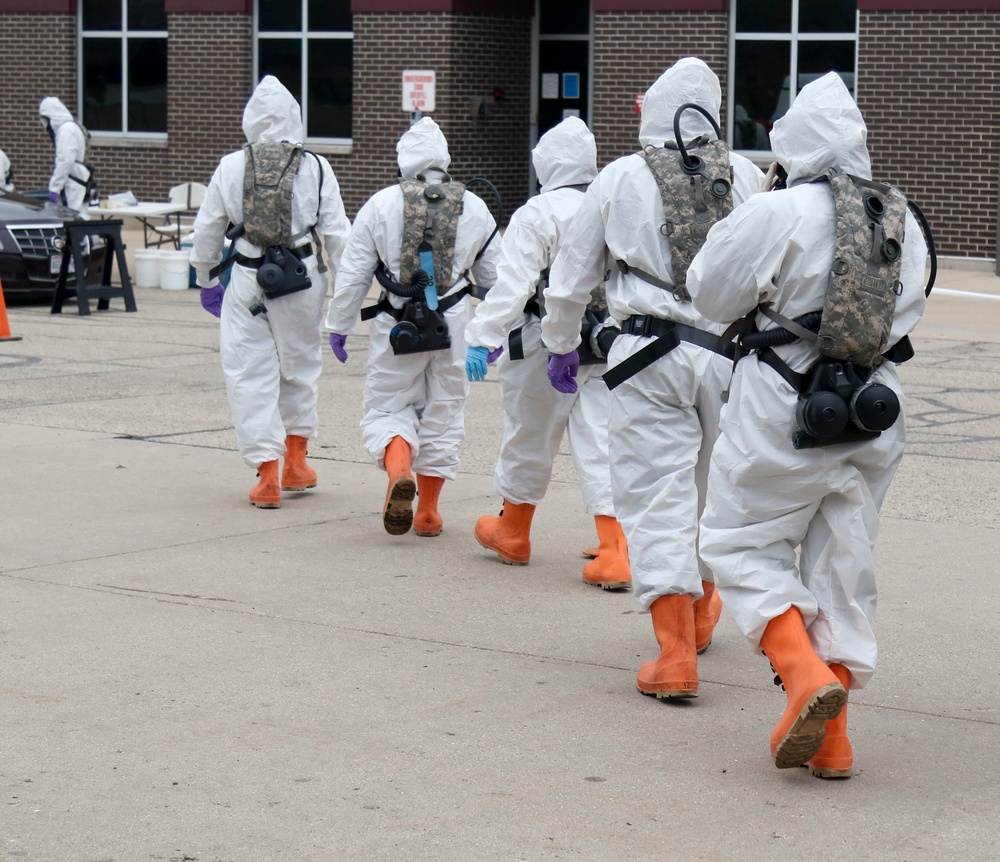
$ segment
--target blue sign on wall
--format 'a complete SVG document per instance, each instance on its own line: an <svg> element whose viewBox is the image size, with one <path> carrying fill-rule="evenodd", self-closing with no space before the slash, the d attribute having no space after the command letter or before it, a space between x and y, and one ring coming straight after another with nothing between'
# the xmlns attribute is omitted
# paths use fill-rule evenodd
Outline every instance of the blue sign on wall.
<svg viewBox="0 0 1000 862"><path fill-rule="evenodd" d="M580 98L580 73L564 73L562 77L562 97L565 99L576 99Z"/></svg>

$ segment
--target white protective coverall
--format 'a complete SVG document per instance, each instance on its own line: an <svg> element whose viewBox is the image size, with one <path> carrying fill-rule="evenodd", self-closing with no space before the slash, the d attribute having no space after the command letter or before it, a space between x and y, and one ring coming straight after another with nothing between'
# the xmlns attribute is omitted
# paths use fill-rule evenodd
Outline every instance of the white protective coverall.
<svg viewBox="0 0 1000 862"><path fill-rule="evenodd" d="M409 444L413 471L418 474L450 480L456 476L459 461L458 450L464 436L464 408L469 386L465 370L465 329L474 311L467 295L445 313L451 342L450 349L395 356L388 337L397 320L383 312L370 321L368 361L363 399L362 435L365 448L382 469L386 445L397 435ZM376 191L357 214L329 306L326 325L332 332L348 335L352 330L371 284L379 259L397 281L400 277L400 262L403 233L403 195L399 184ZM494 239L477 259L497 225L483 200L466 190L457 228L451 287L445 297L463 290L470 283L464 275L470 268L477 284L488 289L495 283L500 244ZM404 133L397 144L397 162L403 178L441 182L450 163L447 141L436 122L425 116ZM391 305L400 309L407 300L390 294Z"/></svg>
<svg viewBox="0 0 1000 862"><path fill-rule="evenodd" d="M525 358L511 361L509 349L497 361L504 414L504 435L494 477L494 490L509 502L537 505L543 499L550 481L553 463L564 434L568 430L571 455L578 474L587 514L614 517L608 458L608 390L600 376L608 368L605 364L580 366L577 393L559 393L551 387L546 371L549 355L541 343L541 321L535 314L523 311L526 303L535 296L535 288L556 255L572 219L583 200L585 189L597 174L595 138L582 120L572 116L545 133L532 152L532 160L542 190L514 213L503 236L497 280L466 330L467 344L493 349L506 344L509 332L520 326Z"/></svg>
<svg viewBox="0 0 1000 862"><path fill-rule="evenodd" d="M794 606L800 610L816 653L823 662L841 664L850 670L853 688L863 688L876 667L876 644L873 629L876 600L873 554L880 506L903 453L905 430L903 415L875 440L799 450L792 448L797 394L777 372L751 356L739 361L721 419L721 434L712 457L708 501L701 524L701 554L713 572L725 606L756 651L768 622ZM807 180L832 168L871 180L864 121L847 88L834 72L803 88L787 114L775 123L770 139L777 162L787 170L788 189L759 195L713 227L689 270L688 287L696 307L712 320L729 321L768 301L779 314L791 318L822 309L834 255L837 222L830 184ZM901 273L902 293L898 296L887 348L914 329L923 311L926 244L914 217L907 211ZM820 357L814 345L801 340L774 349L794 371L804 372ZM874 372L873 379L892 388L905 408L895 365L887 361ZM777 325L758 313L756 323L763 330Z"/></svg>
<svg viewBox="0 0 1000 862"><path fill-rule="evenodd" d="M7 176L9 175L11 168L10 160L3 150L0 150L0 189L7 191L11 191L15 188L13 184L7 182Z"/></svg>
<svg viewBox="0 0 1000 862"><path fill-rule="evenodd" d="M54 166L48 185L49 192L57 194L64 193L66 205L85 216L87 207L86 183L91 174L85 164L87 141L83 130L63 103L56 96L43 98L39 107L40 116L49 120L54 136L55 157Z"/></svg>
<svg viewBox="0 0 1000 862"><path fill-rule="evenodd" d="M663 594L703 595L702 580L712 580L707 568L699 565L696 548L697 526L724 387L728 381L731 362L709 350L685 342L614 389L610 400L609 445L614 509L627 537L635 597L645 609ZM692 305L630 273L622 274L613 262L620 259L673 285L669 241L660 230L665 221L662 200L654 175L640 154L618 158L602 170L589 189L552 268L546 296L548 314L542 324L542 338L550 351L563 355L579 345L579 324L591 289L611 267L607 293L610 314L619 322L635 314L650 315L718 334L726 327L706 321ZM699 104L718 118L722 92L716 74L701 60L685 57L664 73L648 90L643 103L639 137L641 145L659 147L674 140L673 122L676 109L688 101ZM731 153L734 205L756 193L762 174L749 160ZM612 368L654 340L650 337L622 335L614 342L608 364ZM689 109L681 115L681 131L686 144L704 134L716 135L703 115Z"/></svg>
<svg viewBox="0 0 1000 862"><path fill-rule="evenodd" d="M329 279L335 276L350 227L333 170L324 158L303 153L299 172L294 181L292 204L292 246L312 242L309 230L313 225L324 242L329 275L319 273L316 253L304 260L313 286L305 290L265 301L254 269L235 263L222 306L220 337L221 358L240 453L250 467L280 458L285 451L286 434L314 439L318 429L318 382L323 366L321 321ZM227 226L242 224L245 153L241 151L224 155L212 177L195 222L191 260L200 286L210 286L209 270L221 260ZM267 75L256 88L244 111L243 130L249 142L301 142L304 135L299 104L289 91L275 78ZM243 237L236 240L235 250L250 258L262 257L265 251ZM267 312L254 317L248 309L263 300Z"/></svg>

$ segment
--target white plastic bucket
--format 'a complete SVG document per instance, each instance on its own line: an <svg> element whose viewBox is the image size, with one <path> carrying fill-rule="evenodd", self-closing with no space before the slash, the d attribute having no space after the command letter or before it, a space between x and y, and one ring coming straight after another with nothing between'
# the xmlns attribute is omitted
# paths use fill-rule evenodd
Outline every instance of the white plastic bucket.
<svg viewBox="0 0 1000 862"><path fill-rule="evenodd" d="M135 260L135 283L137 288L159 288L161 284L159 257L159 252L155 249L137 249L134 254Z"/></svg>
<svg viewBox="0 0 1000 862"><path fill-rule="evenodd" d="M180 251L159 251L159 260L160 281L162 289L169 290L186 290L189 286L189 268L190 250L185 249Z"/></svg>

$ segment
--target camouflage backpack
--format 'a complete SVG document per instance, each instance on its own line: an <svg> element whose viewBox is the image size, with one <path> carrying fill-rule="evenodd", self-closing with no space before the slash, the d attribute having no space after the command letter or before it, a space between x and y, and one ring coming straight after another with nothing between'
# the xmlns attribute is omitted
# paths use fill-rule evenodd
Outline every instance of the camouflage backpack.
<svg viewBox="0 0 1000 862"><path fill-rule="evenodd" d="M897 188L832 171L813 181L828 181L833 191L837 222L837 233L833 267L826 295L817 342L818 349L827 357L869 368L876 365L887 343L900 284L901 257L907 199Z"/></svg>
<svg viewBox="0 0 1000 862"><path fill-rule="evenodd" d="M400 184L403 195L403 234L400 258L400 281L405 284L412 282L413 272L420 268L418 248L425 239L430 244L433 252L435 282L439 296L447 293L453 282L452 277L458 221L463 209L464 184L452 180L438 184L416 179L401 179Z"/></svg>
<svg viewBox="0 0 1000 862"><path fill-rule="evenodd" d="M692 175L682 168L682 158L676 149L648 147L640 153L655 177L661 195L665 222L660 231L669 238L675 295L681 299L689 299L686 289L686 276L691 262L704 243L708 232L713 225L732 211L733 205L731 186L733 178L728 149L725 143L718 140L698 146L697 155L701 162L700 170Z"/></svg>
<svg viewBox="0 0 1000 862"><path fill-rule="evenodd" d="M247 145L245 149L245 164L243 188L243 221L248 241L261 248L292 245L292 186L300 168L303 150L300 146L285 142L266 142Z"/></svg>

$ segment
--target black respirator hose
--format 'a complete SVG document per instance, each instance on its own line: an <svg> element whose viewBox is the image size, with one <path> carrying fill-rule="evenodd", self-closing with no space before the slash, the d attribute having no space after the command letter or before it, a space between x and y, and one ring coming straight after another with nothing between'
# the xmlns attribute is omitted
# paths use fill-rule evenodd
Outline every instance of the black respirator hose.
<svg viewBox="0 0 1000 862"><path fill-rule="evenodd" d="M497 211L495 215L496 224L493 231L479 252L476 256L476 261L483 255L500 228L499 227L503 220L504 214L501 195L495 185L484 177L472 177L466 183L467 188L475 184L480 184L485 186L492 191L495 199Z"/></svg>
<svg viewBox="0 0 1000 862"><path fill-rule="evenodd" d="M404 284L396 281L386 267L380 262L376 269L375 274L376 279L383 289L392 294L400 297L410 299L422 296L430 280L428 274L421 269L414 271L412 283Z"/></svg>
<svg viewBox="0 0 1000 862"><path fill-rule="evenodd" d="M930 272L927 284L925 288L925 298L929 296L936 280L937 261L936 250L933 237L928 223L921 209L912 201L908 200L907 205L919 223L921 228L927 245L930 262Z"/></svg>
<svg viewBox="0 0 1000 862"><path fill-rule="evenodd" d="M698 111L710 122L719 140L723 138L719 125L707 110L695 103L685 103L679 107L675 113L673 124L675 140L682 159L683 166L686 172L693 174L701 171L701 159L696 156L689 155L682 139L680 128L680 119L683 112L690 109Z"/></svg>
<svg viewBox="0 0 1000 862"><path fill-rule="evenodd" d="M749 332L740 339L740 345L749 350L755 350L789 344L801 338L793 332L783 328L778 328L761 332ZM813 332L818 331L822 315L822 311L813 311L794 319L799 325Z"/></svg>

